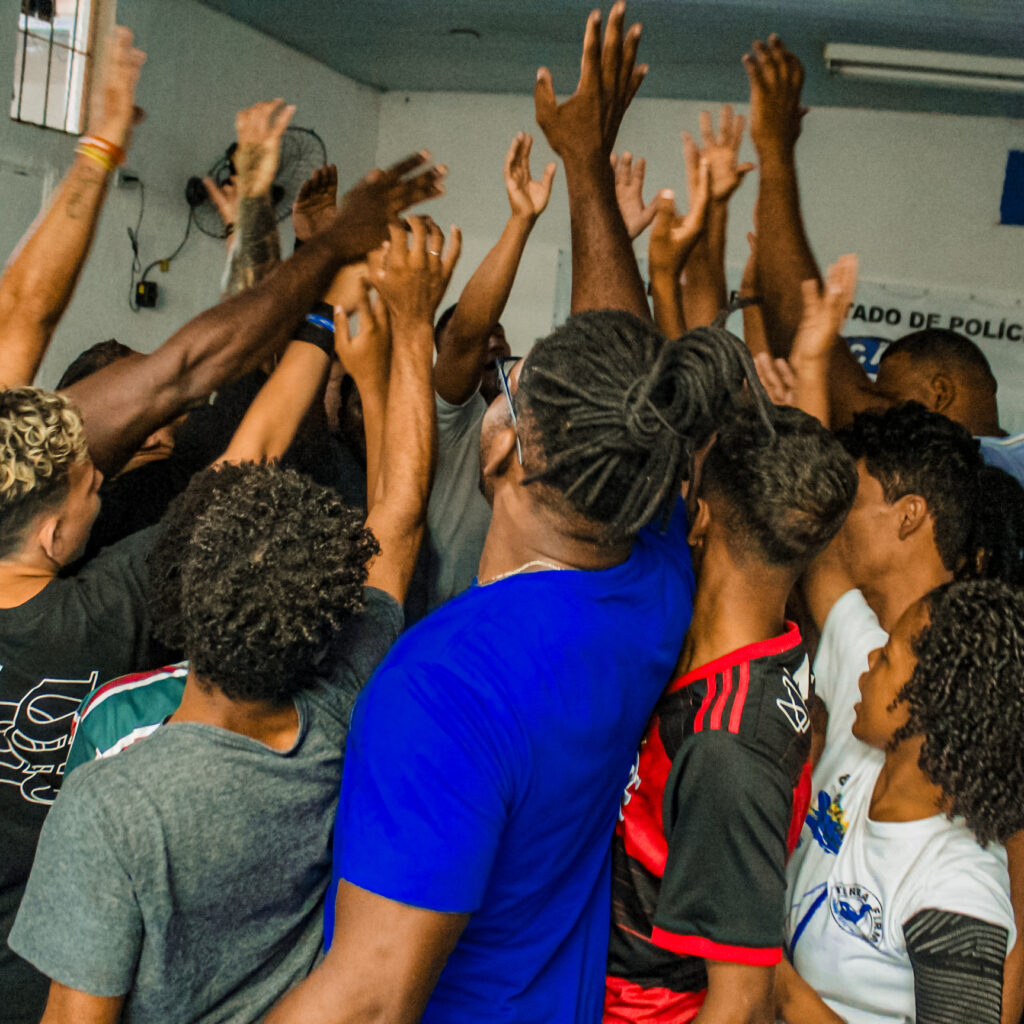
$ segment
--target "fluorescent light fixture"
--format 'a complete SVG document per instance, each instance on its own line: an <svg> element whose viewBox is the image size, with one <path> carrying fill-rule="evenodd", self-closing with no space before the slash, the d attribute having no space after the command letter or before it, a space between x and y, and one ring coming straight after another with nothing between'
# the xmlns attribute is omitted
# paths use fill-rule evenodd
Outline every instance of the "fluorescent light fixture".
<svg viewBox="0 0 1024 1024"><path fill-rule="evenodd" d="M932 51L911 50L850 44L828 43L825 48L825 63L830 73L870 79L934 86L955 89L972 89L1007 92L1024 93L1024 59L990 57Z"/></svg>

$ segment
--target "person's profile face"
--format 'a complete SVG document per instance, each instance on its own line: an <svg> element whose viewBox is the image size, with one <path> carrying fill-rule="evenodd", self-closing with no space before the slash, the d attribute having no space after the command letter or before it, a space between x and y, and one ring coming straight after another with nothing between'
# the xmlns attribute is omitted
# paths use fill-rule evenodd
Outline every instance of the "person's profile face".
<svg viewBox="0 0 1024 1024"><path fill-rule="evenodd" d="M481 428L480 469L480 491L492 506L495 486L499 482L497 476L487 468L493 465L495 449L500 445L508 445L508 431L515 430L508 399L503 389L499 387L499 392L489 405L485 413ZM507 373L509 389L513 399L518 390L519 380L525 360L519 359ZM511 459L518 462L516 444L512 444ZM502 463L503 467L509 463L509 459L504 459Z"/></svg>
<svg viewBox="0 0 1024 1024"><path fill-rule="evenodd" d="M861 698L855 705L855 718L852 729L855 736L863 742L880 749L886 749L895 734L908 720L909 708L906 702L898 701L899 694L911 678L917 665L917 659L913 651L913 641L927 625L929 620L927 605L923 600L915 603L901 617L885 645L871 652L868 658L868 669L860 676L859 683Z"/></svg>

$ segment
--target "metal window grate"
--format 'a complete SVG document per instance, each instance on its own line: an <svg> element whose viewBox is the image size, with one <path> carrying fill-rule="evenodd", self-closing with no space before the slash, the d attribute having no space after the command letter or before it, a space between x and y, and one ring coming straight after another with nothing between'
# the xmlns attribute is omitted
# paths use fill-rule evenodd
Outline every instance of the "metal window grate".
<svg viewBox="0 0 1024 1024"><path fill-rule="evenodd" d="M82 130L92 41L93 0L21 0L19 16L11 116L13 120L76 134Z"/></svg>

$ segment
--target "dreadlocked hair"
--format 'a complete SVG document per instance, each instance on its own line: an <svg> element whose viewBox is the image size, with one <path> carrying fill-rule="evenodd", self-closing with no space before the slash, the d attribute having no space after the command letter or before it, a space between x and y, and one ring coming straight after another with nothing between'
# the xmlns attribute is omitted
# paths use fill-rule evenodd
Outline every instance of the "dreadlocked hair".
<svg viewBox="0 0 1024 1024"><path fill-rule="evenodd" d="M769 414L772 407L758 379L750 354L740 340L722 328L702 327L669 342L652 325L621 309L576 313L550 335L538 341L523 365L516 398L523 410L522 431L530 442L524 445L526 484L540 483L578 514L601 527L606 543L630 538L659 514L667 521L684 480L689 479L694 452L708 442L716 429L743 408L753 407L767 438L772 436Z"/></svg>
<svg viewBox="0 0 1024 1024"><path fill-rule="evenodd" d="M149 606L158 639L172 648L183 649L199 679L216 687L231 699L284 703L301 689L308 687L335 642L344 643L344 623L362 608L368 561L380 548L363 523L363 514L345 506L335 493L295 471L271 465L250 463L206 470L194 476L187 489L172 502L164 518L162 531L149 557L150 585Z"/></svg>
<svg viewBox="0 0 1024 1024"><path fill-rule="evenodd" d="M990 579L997 579L1015 586L1024 586L1024 489L1015 477L995 466L984 466L979 473L980 498L975 511L969 548L975 557L966 575Z"/></svg>
<svg viewBox="0 0 1024 1024"><path fill-rule="evenodd" d="M918 664L896 700L909 704L909 720L894 735L892 745L919 734L925 736L918 765L951 802L950 817L962 816L981 844L1005 840L1024 827L1024 761L1019 753L1024 721L1024 592L997 580L955 582L935 589L924 600L930 611L929 622L911 643Z"/></svg>

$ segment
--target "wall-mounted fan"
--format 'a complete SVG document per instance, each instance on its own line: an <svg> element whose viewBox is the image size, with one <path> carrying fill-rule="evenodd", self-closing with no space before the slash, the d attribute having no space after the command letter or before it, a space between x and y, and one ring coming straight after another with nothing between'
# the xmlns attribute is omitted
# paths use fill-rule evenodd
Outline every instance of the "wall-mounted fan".
<svg viewBox="0 0 1024 1024"><path fill-rule="evenodd" d="M289 126L282 136L280 161L270 194L276 218L279 222L289 215L292 204L302 185L316 169L326 163L326 148L320 136L311 129ZM210 199L200 176L193 176L187 183L185 192L196 226L204 233L212 237L222 239L227 236L227 230L214 204ZM238 144L234 142L206 173L219 187L228 182L236 170L232 159Z"/></svg>

